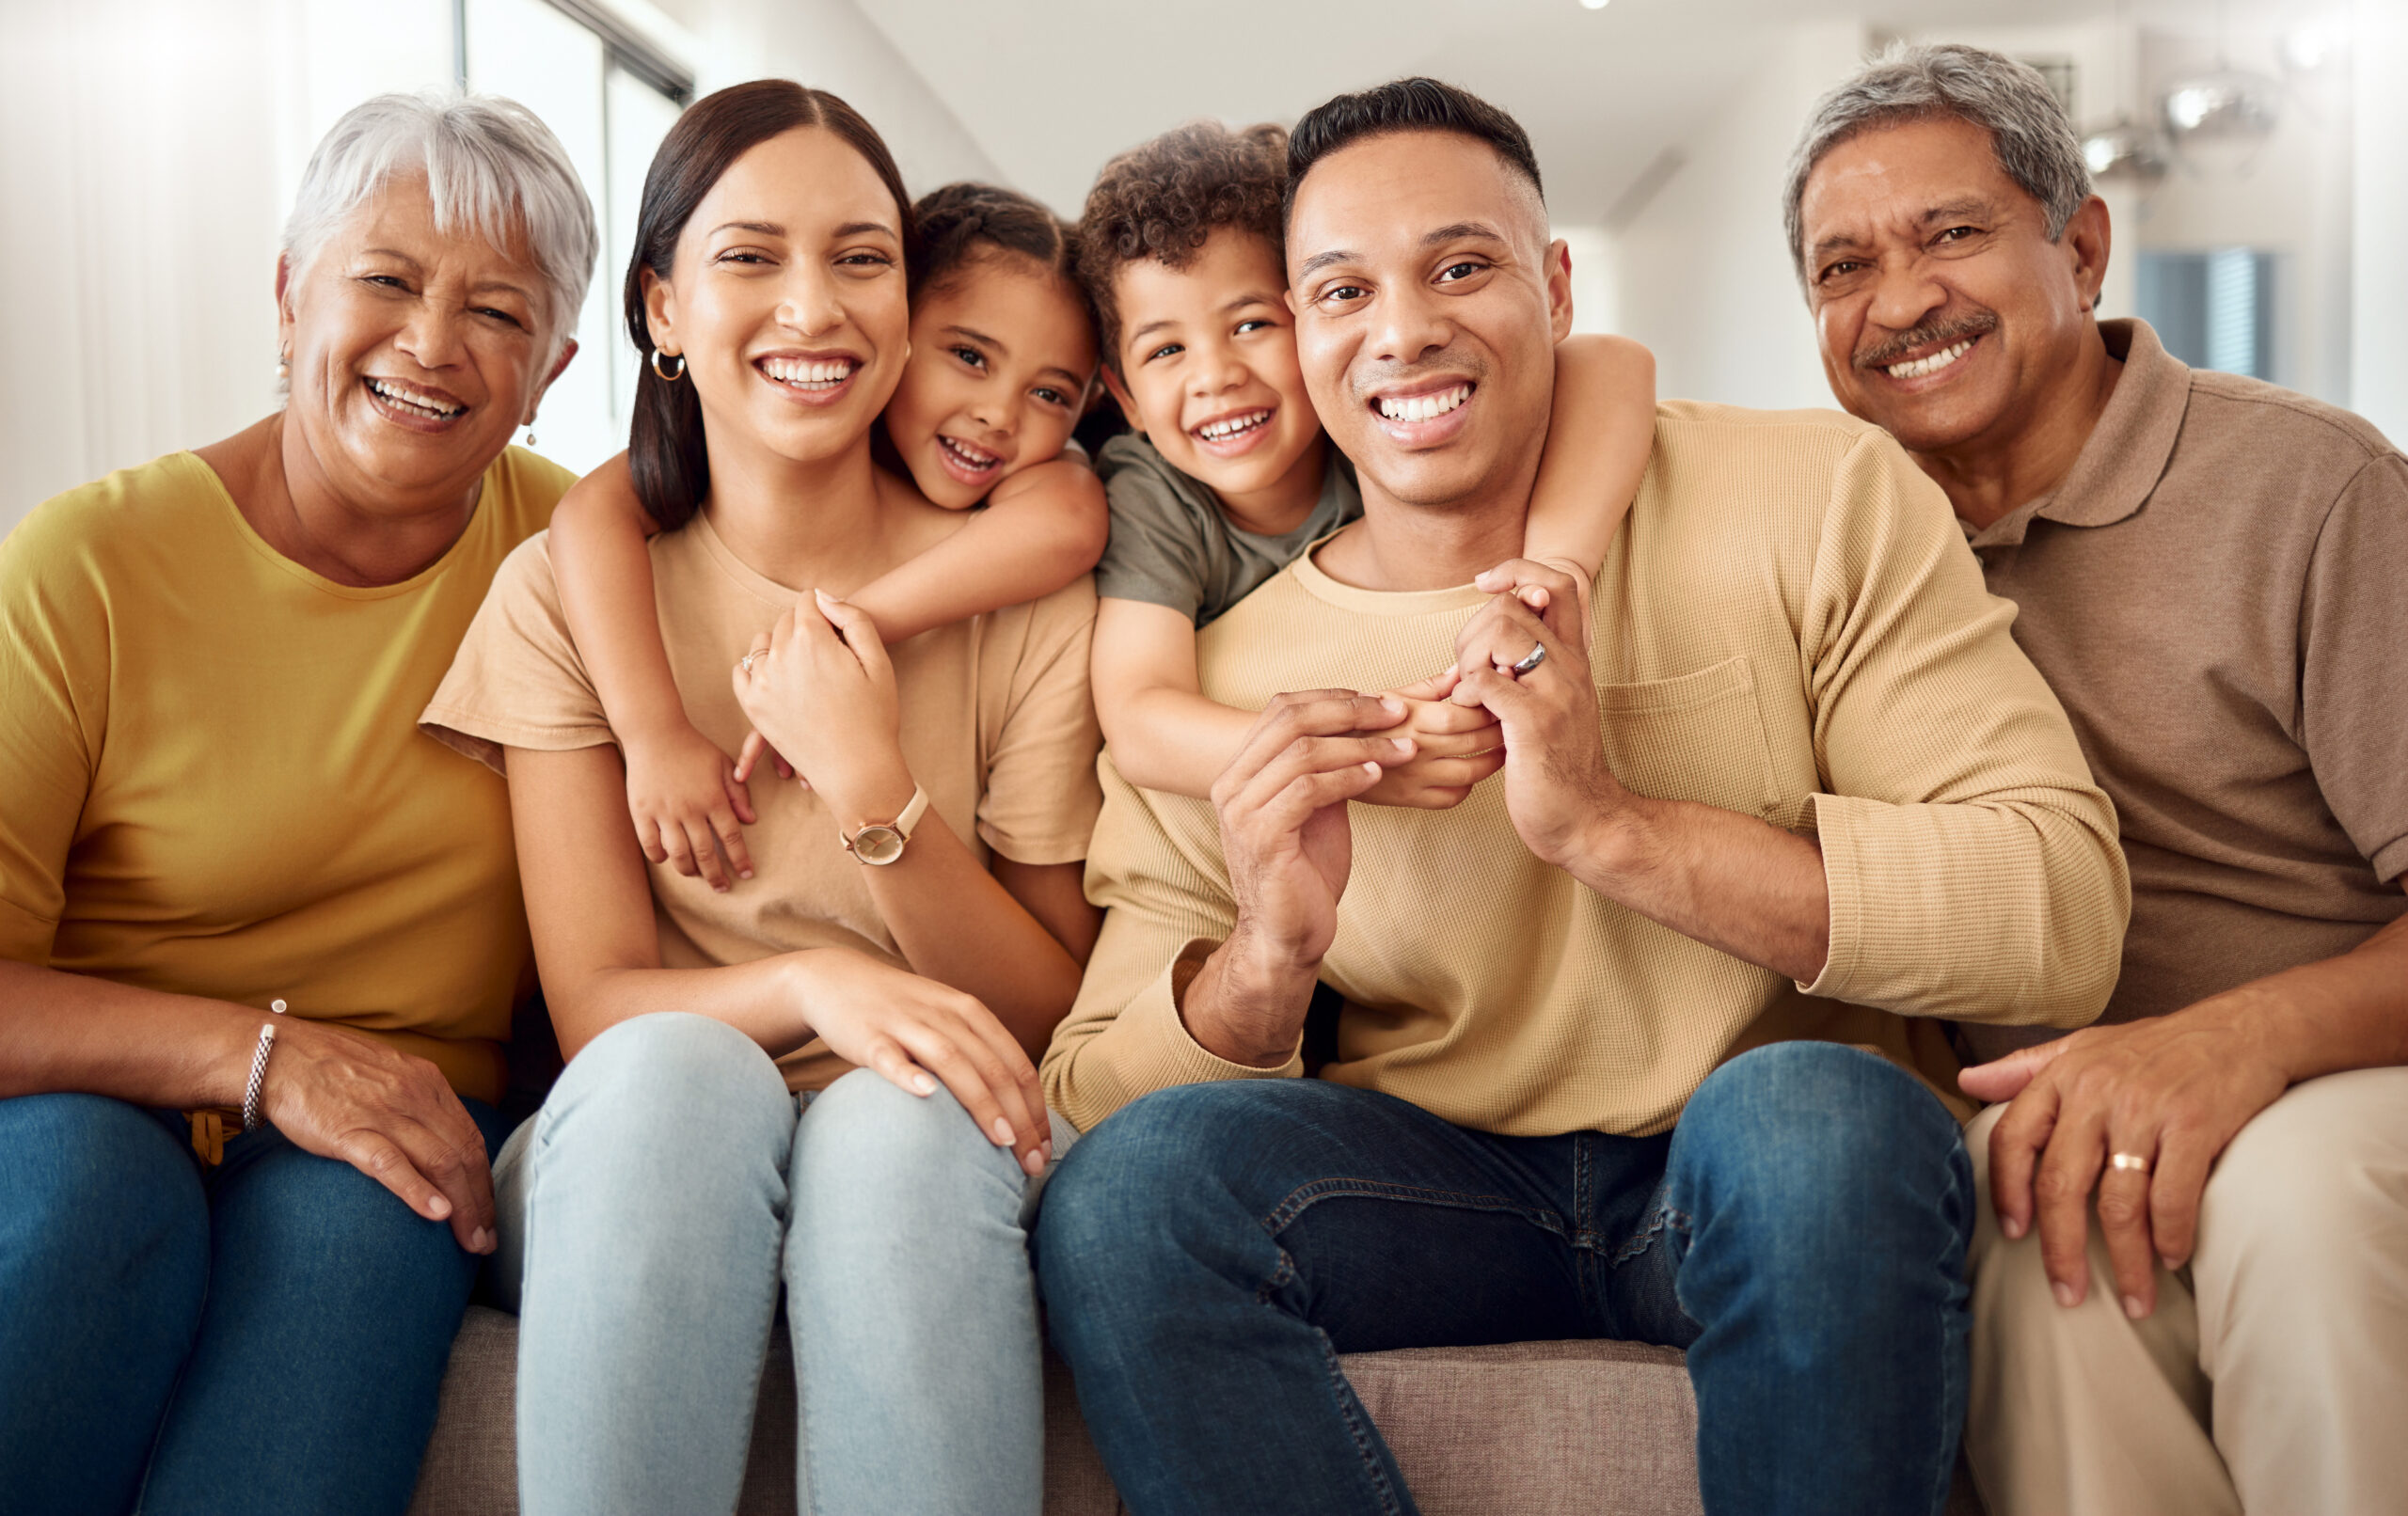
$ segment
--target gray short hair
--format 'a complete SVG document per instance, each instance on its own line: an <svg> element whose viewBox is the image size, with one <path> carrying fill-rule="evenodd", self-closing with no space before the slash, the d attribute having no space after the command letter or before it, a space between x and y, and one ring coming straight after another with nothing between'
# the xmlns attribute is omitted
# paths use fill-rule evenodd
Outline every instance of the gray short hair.
<svg viewBox="0 0 2408 1516"><path fill-rule="evenodd" d="M297 275L308 267L328 237L397 174L425 174L436 228L447 235L464 228L500 248L520 235L549 293L548 324L555 350L574 330L596 261L598 239L591 202L559 140L538 118L519 103L499 96L430 91L377 95L346 112L323 138L308 163L282 245Z"/></svg>
<svg viewBox="0 0 2408 1516"><path fill-rule="evenodd" d="M2061 104L2043 76L2033 67L1995 52L1961 44L1893 43L1857 75L1821 97L1790 160L1782 206L1788 246L1802 286L1807 280L1801 209L1803 191L1812 170L1829 151L1864 131L1917 119L1952 116L1988 131L2000 168L2044 207L2050 240L2061 239L2067 223L2093 192L2080 143Z"/></svg>

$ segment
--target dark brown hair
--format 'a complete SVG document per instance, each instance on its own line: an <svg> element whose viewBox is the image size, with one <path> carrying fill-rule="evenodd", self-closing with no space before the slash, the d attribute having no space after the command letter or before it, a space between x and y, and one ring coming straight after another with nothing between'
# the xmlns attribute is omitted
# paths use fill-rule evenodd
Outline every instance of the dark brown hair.
<svg viewBox="0 0 2408 1516"><path fill-rule="evenodd" d="M673 268L677 239L699 205L734 162L752 148L791 130L815 126L832 132L861 154L894 196L905 248L914 242L911 204L892 155L875 129L838 96L782 79L761 79L731 87L708 95L683 113L663 140L646 174L630 262L624 284L624 308L628 332L641 358L629 448L629 467L639 500L662 529L675 529L691 518L709 490L709 471L701 408L690 381L665 382L650 367L655 349L648 326L642 275L647 268L664 279Z"/></svg>
<svg viewBox="0 0 2408 1516"><path fill-rule="evenodd" d="M1288 133L1269 122L1234 131L1214 120L1197 120L1180 126L1107 162L1087 197L1079 227L1078 272L1098 314L1106 363L1118 371L1119 318L1113 292L1114 276L1126 264L1150 258L1177 271L1192 263L1213 230L1228 226L1259 238L1278 260L1284 257L1280 210L1287 175Z"/></svg>
<svg viewBox="0 0 2408 1516"><path fill-rule="evenodd" d="M1036 199L1007 188L972 182L950 183L923 197L911 208L917 234L909 263L909 287L914 307L925 292L950 284L966 266L994 251L1022 255L1075 287L1078 242L1077 230Z"/></svg>
<svg viewBox="0 0 2408 1516"><path fill-rule="evenodd" d="M1298 122L1287 145L1287 172L1281 221L1292 208L1295 190L1314 164L1354 142L1370 137L1414 131L1451 133L1487 143L1545 200L1538 163L1526 132L1509 113L1459 87L1435 79L1416 75L1334 98L1306 114Z"/></svg>

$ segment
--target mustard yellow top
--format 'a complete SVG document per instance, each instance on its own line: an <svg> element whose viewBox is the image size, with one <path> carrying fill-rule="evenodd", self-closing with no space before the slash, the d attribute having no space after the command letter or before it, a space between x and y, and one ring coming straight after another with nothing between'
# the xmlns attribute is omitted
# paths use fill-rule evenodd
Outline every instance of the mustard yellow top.
<svg viewBox="0 0 2408 1516"><path fill-rule="evenodd" d="M282 997L293 1015L356 1027L436 1063L459 1093L497 1101L504 1084L502 1045L530 953L503 781L419 734L416 717L437 687L500 561L547 520L574 476L537 456L511 449L487 471L477 510L462 538L433 566L399 585L341 587L277 554L251 529L214 473L194 453L174 453L51 498L0 543L0 955L146 987L265 1006Z"/></svg>
<svg viewBox="0 0 2408 1516"><path fill-rule="evenodd" d="M1949 1088L1956 1066L1935 1019L2075 1027L2097 1017L2113 986L2131 897L2111 805L2094 784L2062 708L2009 636L2014 607L1988 594L1944 497L1885 434L1830 412L1765 413L1673 402L1660 406L1650 468L1595 582L1591 651L1608 763L1633 790L1722 807L1819 836L1830 900L1829 965L1814 986L1798 986L1633 914L1529 855L1510 825L1499 775L1447 813L1352 804L1353 866L1322 978L1347 998L1328 1080L1394 1094L1459 1125L1513 1135L1661 1132L1719 1062L1762 1041L1809 1036L1873 1046ZM1105 805L1088 854L1087 893L1111 910L1082 990L1042 1065L1048 1099L1083 1129L1147 1092L1179 1082L1281 1074L1221 1061L1188 1034L1174 996L1174 964L1217 946L1235 918L1211 805L1132 787L1104 754ZM1487 597L1472 588L1377 593L1336 583L1306 556L1198 635L1203 692L1251 708L1284 689L1394 687L1450 664L1455 633Z"/></svg>

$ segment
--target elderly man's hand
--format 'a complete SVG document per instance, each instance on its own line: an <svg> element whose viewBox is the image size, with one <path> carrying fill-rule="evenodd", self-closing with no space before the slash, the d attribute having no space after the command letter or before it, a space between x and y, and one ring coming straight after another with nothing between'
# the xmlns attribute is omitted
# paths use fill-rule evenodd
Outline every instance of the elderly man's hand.
<svg viewBox="0 0 2408 1516"><path fill-rule="evenodd" d="M1578 587L1571 576L1542 562L1514 559L1482 575L1477 584L1498 593L1459 632L1456 650L1461 678L1451 698L1460 704L1485 706L1502 723L1507 804L1517 831L1534 856L1561 868L1591 846L1592 829L1613 816L1629 798L1605 760L1599 716L1587 656L1588 639ZM1525 673L1512 671L1540 647L1545 656Z"/></svg>
<svg viewBox="0 0 2408 1516"><path fill-rule="evenodd" d="M1962 1072L1959 1085L1977 1099L2012 1101L1989 1139L1991 1200L2004 1236L2020 1239L2037 1217L2045 1266L2060 1305L2079 1304L2087 1287L2086 1235L2092 1192L2126 1315L2144 1318L2155 1308L2155 1263L2178 1268L2193 1253L2202 1192L2216 1158L2241 1129L2284 1092L2289 1079L2242 1007L2220 997L2167 1017L2088 1029ZM2117 1153L2135 1155L2147 1168L2112 1166Z"/></svg>

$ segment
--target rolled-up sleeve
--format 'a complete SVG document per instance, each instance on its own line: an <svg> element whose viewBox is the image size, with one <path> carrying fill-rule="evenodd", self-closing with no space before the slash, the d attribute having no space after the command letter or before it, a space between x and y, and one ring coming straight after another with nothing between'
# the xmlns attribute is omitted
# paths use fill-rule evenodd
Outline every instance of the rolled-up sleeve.
<svg viewBox="0 0 2408 1516"><path fill-rule="evenodd" d="M1830 956L1805 992L1900 1013L2000 1024L2084 1026L2102 1011L2116 977L2131 896L2112 804L2093 782L2063 708L2010 635L2015 608L1989 594L1944 497L1885 434L1866 434L1835 472L1800 640L1821 788L1811 808L1830 896Z"/></svg>
<svg viewBox="0 0 2408 1516"><path fill-rule="evenodd" d="M1300 1054L1280 1067L1267 1069L1224 1060L1198 1045L1183 1024L1177 992L1234 925L1234 905L1200 823L1212 817L1203 802L1140 791L1117 775L1107 751L1098 763L1105 797L1088 857L1085 890L1092 903L1109 911L1076 1002L1055 1033L1040 1068L1048 1103L1084 1131L1126 1103L1160 1088L1228 1079L1291 1077L1303 1072ZM1168 824L1157 807L1177 808L1179 825Z"/></svg>

